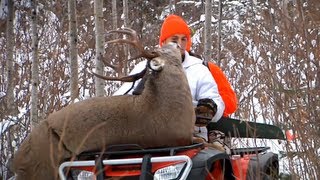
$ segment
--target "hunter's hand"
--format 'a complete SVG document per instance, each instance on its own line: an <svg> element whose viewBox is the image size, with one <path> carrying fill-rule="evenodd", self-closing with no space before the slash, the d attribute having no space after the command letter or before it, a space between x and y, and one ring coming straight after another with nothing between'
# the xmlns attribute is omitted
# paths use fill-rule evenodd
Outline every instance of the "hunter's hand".
<svg viewBox="0 0 320 180"><path fill-rule="evenodd" d="M215 114L217 110L217 106L214 102L213 100L209 99L200 99L197 106L195 109L196 118L196 122L195 125L199 127L206 126L211 121Z"/></svg>

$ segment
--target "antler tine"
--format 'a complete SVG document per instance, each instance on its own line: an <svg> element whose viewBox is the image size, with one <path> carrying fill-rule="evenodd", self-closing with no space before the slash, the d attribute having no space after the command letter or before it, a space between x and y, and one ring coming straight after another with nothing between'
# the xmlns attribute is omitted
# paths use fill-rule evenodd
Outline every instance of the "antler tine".
<svg viewBox="0 0 320 180"><path fill-rule="evenodd" d="M136 47L141 53L141 54L136 57L144 57L148 59L151 59L156 57L160 55L159 54L155 52L149 52L144 49L140 42L136 32L135 30L128 28L124 28L122 29L116 30L112 30L107 33L107 34L116 33L120 33L125 34L131 36L131 40L127 39L117 39L106 42L109 43L127 43L132 45Z"/></svg>
<svg viewBox="0 0 320 180"><path fill-rule="evenodd" d="M108 31L107 34L116 33L121 33L129 35L133 37L137 37L136 31L132 30L134 29L127 28L123 28L121 29Z"/></svg>
<svg viewBox="0 0 320 180"><path fill-rule="evenodd" d="M136 47L140 50L140 48L143 48L141 47L137 47L137 44L133 41L126 39L114 39L116 40L112 40L105 42L107 43L111 43L109 44L114 43L127 43L132 45Z"/></svg>
<svg viewBox="0 0 320 180"><path fill-rule="evenodd" d="M142 45L138 43L138 37L136 31L132 30L134 29L126 28L122 28L124 29L112 30L110 31L106 34L116 33L120 33L125 34L131 36L132 40L126 39L114 39L116 40L107 41L107 43L128 43L134 46L140 50L138 51L143 51L143 49Z"/></svg>

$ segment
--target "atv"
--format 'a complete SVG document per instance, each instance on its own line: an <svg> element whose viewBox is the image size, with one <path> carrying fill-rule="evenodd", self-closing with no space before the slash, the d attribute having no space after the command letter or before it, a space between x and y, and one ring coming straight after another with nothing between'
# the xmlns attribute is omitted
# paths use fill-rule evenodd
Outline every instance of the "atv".
<svg viewBox="0 0 320 180"><path fill-rule="evenodd" d="M144 180L169 180L173 179L186 180L184 179L193 180L226 179L277 179L279 172L279 164L278 155L272 152L268 152L269 147L255 147L231 149L231 155L218 150L206 147L201 143L186 146L157 148L151 149L144 149L135 144L124 144L112 146L102 152L85 152L79 155L75 159L68 161L62 163L59 168L59 175L62 180L77 179L81 180L88 179L95 179L99 180L108 179L135 180L135 179ZM274 139L285 139L282 130L276 126L259 123L247 122L230 118L222 118L217 122L208 124L208 130L218 130L224 133L230 137L250 137Z"/></svg>

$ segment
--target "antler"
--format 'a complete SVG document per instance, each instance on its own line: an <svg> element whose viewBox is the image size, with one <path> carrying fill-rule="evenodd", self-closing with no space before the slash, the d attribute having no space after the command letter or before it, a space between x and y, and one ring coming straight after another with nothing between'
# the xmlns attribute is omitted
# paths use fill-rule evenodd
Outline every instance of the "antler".
<svg viewBox="0 0 320 180"><path fill-rule="evenodd" d="M150 52L145 50L139 41L136 31L133 30L129 28L122 28L124 29L117 30L113 30L108 32L107 34L116 33L122 33L131 36L131 40L127 39L117 39L109 41L106 42L109 43L127 43L132 45L138 49L141 53L141 54L134 58L130 58L133 59L134 59L142 57L146 58L149 60L159 56L159 53L158 53L154 51ZM130 76L120 77L110 77L97 74L93 72L89 72L92 74L102 79L107 80L117 81L128 82L134 82L139 79L143 77L146 72L146 68L141 72Z"/></svg>
<svg viewBox="0 0 320 180"><path fill-rule="evenodd" d="M144 70L139 73L128 76L122 77L111 77L100 75L94 72L90 71L90 73L102 79L107 80L117 81L128 82L133 82L143 77L146 72L146 67Z"/></svg>
<svg viewBox="0 0 320 180"><path fill-rule="evenodd" d="M126 39L117 39L109 41L106 42L109 43L127 43L132 45L138 49L141 53L142 54L130 59L136 59L142 57L149 59L149 60L159 56L159 53L155 52L156 51L149 52L144 49L139 40L137 34L133 29L127 28L122 28L124 29L116 30L112 30L108 32L107 33L107 34L116 33L122 33L131 36L132 40Z"/></svg>

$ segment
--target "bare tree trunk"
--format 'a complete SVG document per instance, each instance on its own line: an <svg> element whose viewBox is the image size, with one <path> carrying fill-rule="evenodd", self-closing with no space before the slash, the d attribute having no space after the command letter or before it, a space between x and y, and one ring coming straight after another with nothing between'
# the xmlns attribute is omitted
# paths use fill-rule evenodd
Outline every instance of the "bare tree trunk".
<svg viewBox="0 0 320 180"><path fill-rule="evenodd" d="M117 7L117 0L112 0L112 14L111 12L112 18L112 29L117 29L118 27L118 20L117 16L118 18ZM122 50L121 45L115 47L117 51L114 52L119 54L117 55L120 57L122 57L121 60L120 60L116 70L120 77L121 75L122 77L122 71L123 67L124 57L120 54ZM115 34L113 36L114 39L117 39L119 35Z"/></svg>
<svg viewBox="0 0 320 180"><path fill-rule="evenodd" d="M95 0L94 3L95 23L95 33L96 41L95 45L96 51L95 63L96 73L100 74L104 74L103 73L104 66L102 61L104 52L104 34L103 36L104 28L104 24L103 19L104 21L103 14L103 0ZM95 90L96 96L104 96L105 92L104 88L105 84L104 80L101 79L97 77L95 77Z"/></svg>
<svg viewBox="0 0 320 180"><path fill-rule="evenodd" d="M5 0L0 0L0 33L4 33L6 30L6 19L5 19L7 15L7 1Z"/></svg>
<svg viewBox="0 0 320 180"><path fill-rule="evenodd" d="M174 6L175 4L175 0L169 0L169 13L171 14L175 12L175 6Z"/></svg>
<svg viewBox="0 0 320 180"><path fill-rule="evenodd" d="M12 114L14 109L14 81L13 66L13 62L14 40L15 42L13 26L14 26L13 19L14 21L14 4L13 0L8 0L8 13L7 22L6 35L7 45L6 43L7 49L7 60L6 64L7 70L7 80L6 99L6 105L8 110L8 114Z"/></svg>
<svg viewBox="0 0 320 180"><path fill-rule="evenodd" d="M282 3L282 9L284 16L283 21L285 22L284 25L286 30L288 31L290 28L290 23L289 19L291 18L289 14L288 7L288 5L289 1L287 0L283 0Z"/></svg>
<svg viewBox="0 0 320 180"><path fill-rule="evenodd" d="M184 12L183 8L177 8L177 7L179 3L179 1L177 0L172 0L173 4L172 8L171 6L172 10L172 13L177 15L182 16L184 15Z"/></svg>
<svg viewBox="0 0 320 180"><path fill-rule="evenodd" d="M206 0L205 9L205 21L204 38L204 60L206 61L210 61L212 53L211 52L212 39L211 36L211 26L212 8L212 4L211 0Z"/></svg>
<svg viewBox="0 0 320 180"><path fill-rule="evenodd" d="M117 0L112 0L112 23L113 27L111 28L116 29L118 28L117 17Z"/></svg>
<svg viewBox="0 0 320 180"><path fill-rule="evenodd" d="M70 61L71 77L70 81L71 89L71 102L74 102L75 99L78 98L79 93L78 88L78 65L77 54L78 56L77 45L78 40L77 37L77 29L76 10L76 1L74 0L69 0L68 3L68 7L69 27L69 34L70 32L69 41L70 47L69 51L70 53Z"/></svg>
<svg viewBox="0 0 320 180"><path fill-rule="evenodd" d="M124 17L123 18L124 26L127 27L128 27L128 20L129 16L128 11L128 0L123 0L123 13Z"/></svg>
<svg viewBox="0 0 320 180"><path fill-rule="evenodd" d="M124 56L126 58L123 64L123 71L122 71L124 75L127 75L127 60L129 57L129 51L128 46L124 44L123 46ZM123 11L124 17L123 21L124 23L124 27L128 27L128 0L123 0Z"/></svg>
<svg viewBox="0 0 320 180"><path fill-rule="evenodd" d="M222 26L222 0L219 0L219 15L218 30L218 56L216 62L217 60L217 64L218 64L222 63L220 62L221 60L221 45L222 41L221 43L222 36L221 32Z"/></svg>
<svg viewBox="0 0 320 180"><path fill-rule="evenodd" d="M6 165L7 169L8 170L6 174L7 178L12 177L14 176L14 172L12 172L12 161L14 153L15 152L12 143L14 139L14 131L12 127L14 127L12 126L10 127L8 127L7 137L8 153L9 151L11 155L10 157L7 161Z"/></svg>
<svg viewBox="0 0 320 180"><path fill-rule="evenodd" d="M38 125L39 124L38 111L38 95L39 75L39 70L38 51L38 44L37 15L37 1L35 0L31 0L31 9L32 7L31 14L31 19L32 39L32 75L31 80L32 84L31 97L31 116L30 116L32 128Z"/></svg>
<svg viewBox="0 0 320 180"><path fill-rule="evenodd" d="M316 63L315 64L317 68L317 77L315 83L315 89L319 91L320 89L320 61L319 61ZM320 44L318 43L317 48L318 48L316 52L320 52ZM318 36L317 35L316 42L318 42L320 41L320 37ZM316 57L320 57L320 53L316 53ZM319 30L316 30L317 34L319 34Z"/></svg>

